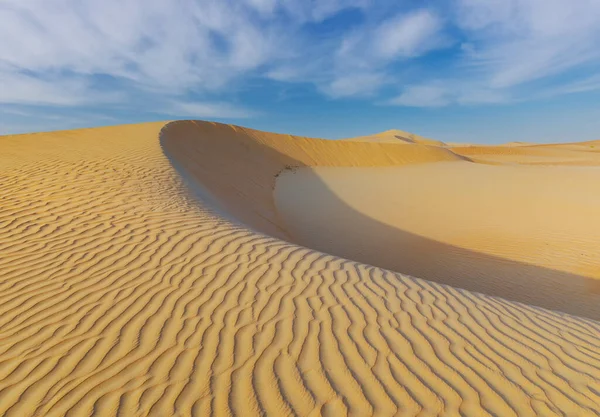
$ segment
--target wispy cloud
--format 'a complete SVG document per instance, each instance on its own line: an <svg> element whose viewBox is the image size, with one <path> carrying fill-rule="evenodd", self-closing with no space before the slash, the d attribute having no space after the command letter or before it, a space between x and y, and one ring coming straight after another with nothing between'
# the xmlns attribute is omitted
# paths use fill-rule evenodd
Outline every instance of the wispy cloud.
<svg viewBox="0 0 600 417"><path fill-rule="evenodd" d="M233 5L217 2L181 0L175 4L154 0L147 1L135 0L126 2L107 0L102 2L63 0L47 1L41 0L6 1L0 7L0 37L4 40L0 46L4 72L24 70L33 75L53 73L59 82L59 75L68 72L77 76L107 75L127 80L137 88L159 89L181 91L191 88L208 89L221 87L242 71L255 68L269 59L274 42L267 30L260 29L257 21L245 18L250 9L237 5L245 13L235 13Z"/></svg>
<svg viewBox="0 0 600 417"><path fill-rule="evenodd" d="M400 14L390 19L384 21L380 26L376 28L370 41L372 49L377 55L385 59L392 59L400 57L413 57L422 55L430 50L443 45L444 40L440 33L443 29L443 23L439 16L430 10L426 9L422 9L406 14Z"/></svg>
<svg viewBox="0 0 600 417"><path fill-rule="evenodd" d="M469 40L470 52L465 58L472 64L479 67L487 78L490 86L496 88L507 88L559 74L569 69L590 63L600 64L600 2L593 0L508 0L504 1L488 0L458 0L457 24L464 30Z"/></svg>
<svg viewBox="0 0 600 417"><path fill-rule="evenodd" d="M225 102L210 102L176 101L165 104L167 106L157 109L159 112L180 117L203 118L250 118L257 112Z"/></svg>
<svg viewBox="0 0 600 417"><path fill-rule="evenodd" d="M452 22L453 26L461 31L462 44L456 59L438 70L432 79L427 77L410 81L408 86L402 87L403 92L388 103L406 106L439 106L451 104L478 104L505 103L550 97L575 92L589 91L600 88L596 74L600 66L600 50L597 46L600 42L600 2L593 0L572 0L567 2L560 0L456 0Z"/></svg>
<svg viewBox="0 0 600 417"><path fill-rule="evenodd" d="M600 89L596 75L600 66L600 2L593 0L457 0L420 3L384 0L180 0L169 2L159 0L5 0L0 3L0 103L15 106L99 107L112 105L154 113L158 107L164 115L179 112L181 116L240 118L255 115L250 101L240 104L238 93L248 80L264 79L272 82L312 84L322 95L339 100L351 97L402 106L443 106L455 104L495 103ZM355 17L342 19L343 13Z"/></svg>
<svg viewBox="0 0 600 417"><path fill-rule="evenodd" d="M2 82L2 87L0 95L0 104L23 104L69 106L76 106L88 104L98 104L117 101L123 99L123 92L117 91L105 91L95 88L87 77L72 74L66 75L44 73L36 75L15 70L3 70L0 66L0 78Z"/></svg>
<svg viewBox="0 0 600 417"><path fill-rule="evenodd" d="M385 78L382 74L375 72L370 72L366 71L362 73L359 72L336 76L332 81L322 86L321 88L325 93L334 98L337 98L353 96L367 96L371 94L385 83Z"/></svg>
<svg viewBox="0 0 600 417"><path fill-rule="evenodd" d="M388 68L395 63L412 59L422 56L435 49L443 46L447 40L443 33L444 27L441 19L436 13L428 9L421 9L413 11L398 13L375 23L370 22L353 30L343 38L330 64L333 69L331 77L321 85L321 90L332 97L342 97L371 94L385 84L396 79Z"/></svg>
<svg viewBox="0 0 600 417"><path fill-rule="evenodd" d="M102 125L119 124L119 119L92 111L88 111L77 109L66 109L62 107L47 107L23 105L0 105L0 134L11 133L23 133L39 131L60 130L75 128L89 127L91 125Z"/></svg>
<svg viewBox="0 0 600 417"><path fill-rule="evenodd" d="M92 0L8 0L0 3L0 78L3 84L0 93L0 103L57 106L81 106L112 101L120 105L143 106L142 111L151 111L157 101L188 103L177 106L163 106L168 115L180 110L182 115L196 115L200 117L247 117L253 113L228 104L224 100L246 76L264 75L285 62L293 62L302 53L291 54L296 46L306 47L310 33L303 33L303 25L317 23L345 9L363 10L370 0L277 1L273 0L179 0L175 3L156 0L107 0L100 2ZM187 97L191 94L201 97L198 102L192 104Z"/></svg>
<svg viewBox="0 0 600 417"><path fill-rule="evenodd" d="M462 79L456 78L457 79L435 80L418 84L405 86L401 94L387 101L385 104L412 107L441 107L453 104L464 105L492 104L509 103L517 100L502 90L489 88L477 83Z"/></svg>
<svg viewBox="0 0 600 417"><path fill-rule="evenodd" d="M447 105L452 101L449 92L443 86L433 85L416 85L406 87L404 91L397 97L392 99L388 102L389 104L416 107L438 107Z"/></svg>

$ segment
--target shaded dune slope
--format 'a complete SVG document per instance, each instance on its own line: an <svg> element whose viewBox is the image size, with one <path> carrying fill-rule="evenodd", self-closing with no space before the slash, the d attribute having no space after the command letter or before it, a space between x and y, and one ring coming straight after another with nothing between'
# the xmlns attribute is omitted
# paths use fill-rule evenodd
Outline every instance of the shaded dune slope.
<svg viewBox="0 0 600 417"><path fill-rule="evenodd" d="M167 125L149 124L19 136L0 137L0 199L0 415L7 416L327 415L438 416L597 415L600 411L600 328L597 322L432 283L287 243L273 206L271 188L278 170L292 163L364 165L410 163L419 160L459 158L449 151L422 147L396 152L377 144L355 144L353 149L313 140L272 135L240 128L200 122L178 122ZM226 210L262 234L219 215ZM373 156L367 161L351 158L363 152ZM281 145L276 155L268 150Z"/></svg>
<svg viewBox="0 0 600 417"><path fill-rule="evenodd" d="M428 145L394 146L389 144L376 142L333 141L270 133L236 126L196 121L172 122L162 130L161 143L166 154L181 171L197 185L204 187L221 204L225 210L246 225L266 234L278 237L286 236L276 212L273 194L277 175L287 169L316 166L337 166L354 167L395 166L437 161L454 161L467 159L446 149Z"/></svg>
<svg viewBox="0 0 600 417"><path fill-rule="evenodd" d="M284 172L277 179L275 199L279 215L294 242L329 253L445 284L600 320L600 220L600 168L489 165L466 162L436 162L409 166L369 168L313 167Z"/></svg>

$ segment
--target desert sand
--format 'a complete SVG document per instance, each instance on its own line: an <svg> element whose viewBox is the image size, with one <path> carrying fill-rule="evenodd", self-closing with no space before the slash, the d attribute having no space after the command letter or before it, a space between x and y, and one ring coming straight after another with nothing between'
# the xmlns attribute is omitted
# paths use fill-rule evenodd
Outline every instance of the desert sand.
<svg viewBox="0 0 600 417"><path fill-rule="evenodd" d="M309 167L283 173L276 182L275 199L281 219L295 242L332 254L462 288L600 320L600 167L489 165L462 161L425 163L401 167L355 168Z"/></svg>
<svg viewBox="0 0 600 417"><path fill-rule="evenodd" d="M199 121L180 121L0 137L0 416L204 416L208 415L389 416L597 416L600 412L600 337L598 275L599 250L597 210L600 157L593 143L537 146L454 147L405 135L400 145L389 138L330 141L267 133L240 127Z"/></svg>

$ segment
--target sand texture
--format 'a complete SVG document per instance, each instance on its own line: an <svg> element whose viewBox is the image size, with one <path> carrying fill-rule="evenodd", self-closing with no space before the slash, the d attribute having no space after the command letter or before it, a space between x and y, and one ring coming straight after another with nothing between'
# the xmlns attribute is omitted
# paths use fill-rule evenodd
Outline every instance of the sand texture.
<svg viewBox="0 0 600 417"><path fill-rule="evenodd" d="M597 241L591 238L598 225L582 226L596 200L577 194L597 190L584 176L594 176L594 167L554 167L561 151L569 161L575 152L580 165L592 165L596 155L580 144L546 148L548 166L529 167L537 152L499 159L484 153L419 142L397 144L384 141L329 141L273 134L216 123L184 121L0 137L0 416L8 416L304 416L596 416L600 414L600 325L588 298L598 293L578 286L597 277ZM397 204L361 214L396 231L402 228L440 245L422 246L413 264L379 265L366 253L337 252L334 235L302 230L302 224L318 224L320 212L336 205L325 198L316 206L313 193L297 206L315 213L296 214L288 207L300 194L284 188L291 179L299 187L329 186L343 218L367 196L367 181L388 182L385 192ZM468 195L487 178L496 178L499 195L509 191L513 176L531 176L515 193L540 180L532 170L548 169L553 182L563 176L580 180L571 203L556 208L556 215L578 217L543 234L553 222L551 211L525 230L507 228L511 216L518 226L531 220L526 195L522 198L523 211L507 212L498 224L489 223L502 211L502 197L463 195L451 201L436 188L435 177L458 183L471 176L467 170L480 168L473 183L460 185ZM569 276L559 275L555 289L533 273L510 278L513 260L573 275L573 295L588 305L575 315L534 306L533 302L562 298ZM507 260L499 280L539 280L541 296L519 304L521 287L495 298L508 287L494 285L494 263L484 264L487 257ZM458 216L461 204L471 204L474 226L490 227L492 240L455 236L467 220ZM528 236L552 242L553 250L542 256L532 247L501 240ZM561 233L572 231L573 244L589 256L578 271ZM361 232L367 225L351 217L332 220L334 227ZM430 281L401 274L421 269L426 251L432 262ZM431 226L413 205L433 203L439 211ZM383 249L401 259L408 246L397 239ZM361 176L354 193L345 192L347 181ZM462 277L452 262L464 255ZM554 199L553 190L540 190L542 198ZM442 247L454 245L461 249L445 253ZM447 281L479 292L453 288ZM456 224L444 228L450 216ZM483 214L486 204L496 210Z"/></svg>
<svg viewBox="0 0 600 417"><path fill-rule="evenodd" d="M481 146L477 145L461 146L450 146L450 149L455 153L469 157L472 161L479 162L488 163L544 165L568 165L591 166L600 166L600 141L594 141L562 144L542 145L536 145L518 142L500 146Z"/></svg>
<svg viewBox="0 0 600 417"><path fill-rule="evenodd" d="M295 242L332 254L462 288L600 320L600 167L505 165L490 165L458 161L426 163L402 167L354 168L309 167L283 173L277 181L275 196L280 215Z"/></svg>
<svg viewBox="0 0 600 417"><path fill-rule="evenodd" d="M445 146L445 142L427 138L411 133L400 130L389 130L387 131L367 136L364 136L344 139L348 141L359 142L384 143L411 144L416 144L440 146Z"/></svg>

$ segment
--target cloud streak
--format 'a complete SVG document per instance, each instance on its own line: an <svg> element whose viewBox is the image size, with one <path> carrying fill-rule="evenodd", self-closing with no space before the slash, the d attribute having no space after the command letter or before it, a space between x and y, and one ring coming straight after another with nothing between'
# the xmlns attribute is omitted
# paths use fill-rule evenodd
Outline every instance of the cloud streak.
<svg viewBox="0 0 600 417"><path fill-rule="evenodd" d="M258 114L248 110L252 103L240 104L236 96L248 80L267 80L282 84L298 83L311 84L323 95L338 100L353 98L401 106L434 107L461 104L488 104L600 89L597 75L600 64L600 3L596 0L459 0L428 2L426 7L406 1L342 0L134 0L6 0L0 3L0 104L18 106L100 107L112 103L149 112L162 107L164 115L180 111L182 116L242 118Z"/></svg>
<svg viewBox="0 0 600 417"><path fill-rule="evenodd" d="M257 113L251 110L228 103L222 102L177 101L168 103L166 107L157 109L160 113L168 114L180 117L203 118L233 118L238 119L251 117Z"/></svg>
<svg viewBox="0 0 600 417"><path fill-rule="evenodd" d="M433 77L425 77L402 87L403 92L387 103L405 106L430 107L457 104L465 105L503 103L547 98L570 93L600 90L600 86L596 75L600 69L600 50L597 46L600 42L600 2L593 0L574 0L567 2L560 0L458 0L454 1L452 25L459 30L462 41L456 60L440 69Z"/></svg>
<svg viewBox="0 0 600 417"><path fill-rule="evenodd" d="M599 64L600 56L600 2L593 0L572 0L567 2L560 0L508 0L504 1L488 0L458 0L458 8L457 22L470 39L471 54L466 57L471 63L480 67L486 76L490 86L496 88L508 88L563 73L568 70L586 64Z"/></svg>

